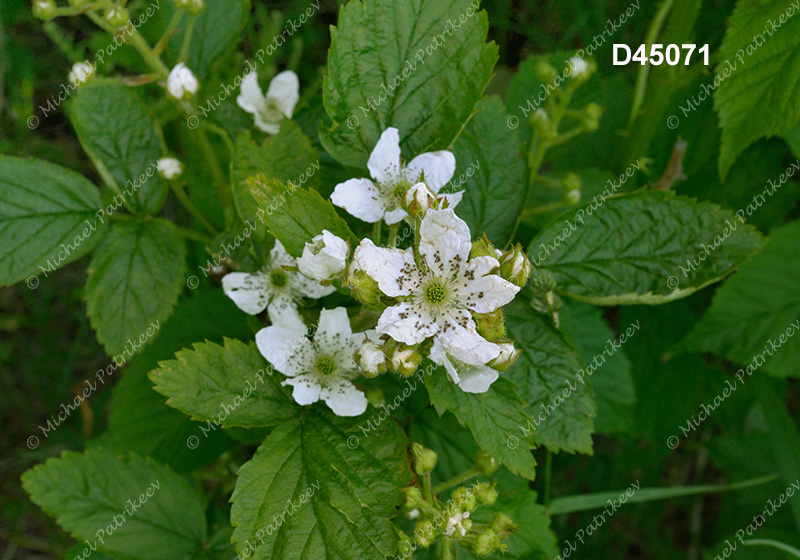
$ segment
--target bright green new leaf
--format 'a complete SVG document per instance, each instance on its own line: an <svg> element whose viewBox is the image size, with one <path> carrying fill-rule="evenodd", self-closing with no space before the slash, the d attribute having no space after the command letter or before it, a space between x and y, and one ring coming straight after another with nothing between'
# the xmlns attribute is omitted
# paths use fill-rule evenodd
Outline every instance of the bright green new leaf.
<svg viewBox="0 0 800 560"><path fill-rule="evenodd" d="M276 560L308 558L335 558L343 560L382 560L394 551L397 533L388 518L393 517L402 498L401 490L412 478L406 449L408 442L401 430L390 419L376 425L362 419L338 417L319 405L306 409L302 417L280 425L269 435L251 460L240 468L238 481L232 497L231 521L235 528L233 538L238 554L257 560Z"/></svg>
<svg viewBox="0 0 800 560"><path fill-rule="evenodd" d="M282 376L273 376L273 369L260 354L253 342L246 344L236 340L225 338L223 347L210 342L196 343L193 350L184 350L177 353L174 360L162 361L149 375L155 386L155 390L168 397L167 403L189 415L195 420L205 421L210 420L227 427L235 426L242 427L272 426L297 417L301 409L292 398L289 391L281 386Z"/></svg>
<svg viewBox="0 0 800 560"><path fill-rule="evenodd" d="M121 361L127 361L142 344L157 334L161 322L169 317L185 282L186 245L170 223L160 219L150 219L141 221L126 221L115 224L93 256L89 268L85 296L88 314L98 339L110 356L121 356Z"/></svg>
<svg viewBox="0 0 800 560"><path fill-rule="evenodd" d="M684 297L724 277L750 258L762 245L762 237L753 227L738 220L732 212L710 203L701 202L664 191L643 190L626 195L599 198L554 220L532 240L528 254L534 266L551 272L557 283L556 291L596 305L660 304Z"/></svg>
<svg viewBox="0 0 800 560"><path fill-rule="evenodd" d="M94 247L103 235L105 218L101 215L99 221L95 216L101 206L99 193L92 183L79 174L67 169L44 161L0 155L0 285L10 285L33 275L48 274L85 254ZM29 280L29 286L35 288L39 280Z"/></svg>
<svg viewBox="0 0 800 560"><path fill-rule="evenodd" d="M70 117L81 144L93 162L103 180L116 192L120 203L138 212L154 214L161 208L167 195L167 185L157 173L157 161L162 155L159 141L152 118L139 98L128 88L118 85L102 84L79 88L70 107Z"/></svg>
<svg viewBox="0 0 800 560"><path fill-rule="evenodd" d="M23 474L22 483L32 500L56 520L59 525L84 544L83 551L95 549L115 557L142 560L160 560L164 558L188 560L201 550L206 536L206 520L199 496L186 480L149 458L143 458L133 454L122 459L101 448L94 448L83 453L65 452L58 458L50 459Z"/></svg>
<svg viewBox="0 0 800 560"><path fill-rule="evenodd" d="M320 126L320 138L326 150L342 164L363 168L383 131L389 127L399 128L403 156L408 159L424 152L445 149L453 142L471 115L491 77L498 51L496 45L485 43L488 27L486 13L478 10L479 0L411 0L400 2L393 0L352 0L340 10L338 24L331 32L332 37L323 95L326 111L334 123L329 127Z"/></svg>

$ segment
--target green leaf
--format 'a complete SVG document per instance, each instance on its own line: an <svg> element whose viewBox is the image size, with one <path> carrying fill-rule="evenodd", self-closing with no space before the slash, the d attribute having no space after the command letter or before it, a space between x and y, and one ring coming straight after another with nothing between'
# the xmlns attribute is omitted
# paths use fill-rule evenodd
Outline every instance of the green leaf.
<svg viewBox="0 0 800 560"><path fill-rule="evenodd" d="M280 241L291 256L300 257L305 244L325 229L347 241L358 242L345 221L336 212L331 202L325 199L315 190L302 188L289 183L289 187L276 180L269 180L258 176L248 181L252 195L258 203L259 208L264 210L261 218L267 226L270 233Z"/></svg>
<svg viewBox="0 0 800 560"><path fill-rule="evenodd" d="M555 220L537 235L530 244L529 255L534 265L552 273L557 282L556 291L596 305L647 304L660 304L684 297L721 279L750 258L762 246L762 238L752 226L744 224L729 211L712 204L674 195L670 192L642 190L628 195L606 197L605 202L600 198Z"/></svg>
<svg viewBox="0 0 800 560"><path fill-rule="evenodd" d="M299 186L316 187L320 181L319 166L319 152L294 121L285 119L278 134L266 138L261 146L253 143L250 131L244 131L238 136L232 161L232 174L235 200L240 216L256 225L258 206L251 194L245 178L261 174L270 179L274 179L286 184L290 182Z"/></svg>
<svg viewBox="0 0 800 560"><path fill-rule="evenodd" d="M451 190L464 190L464 197L458 208L458 213L469 225L474 234L486 233L497 246L505 246L511 237L517 217L523 208L525 167L518 134L508 128L506 121L507 117L503 103L496 97L490 97L479 104L479 112L456 142L453 149L457 164Z"/></svg>
<svg viewBox="0 0 800 560"><path fill-rule="evenodd" d="M226 427L245 427L272 426L297 417L301 409L295 402L288 391L282 387L280 376L274 377L272 368L261 355L253 342L248 344L226 338L223 347L210 342L196 343L192 351L186 350L177 353L174 360L161 362L149 375L155 386L155 390L168 397L167 404L176 408L191 416L193 420L212 420Z"/></svg>
<svg viewBox="0 0 800 560"><path fill-rule="evenodd" d="M168 221L157 219L116 223L93 256L90 264L85 296L88 314L98 339L110 356L120 352L133 353L148 329L158 330L160 323L168 318L185 282L185 266L186 248L183 240ZM130 358L123 355L121 361L126 361Z"/></svg>
<svg viewBox="0 0 800 560"><path fill-rule="evenodd" d="M161 156L161 148L152 118L139 98L128 88L117 85L102 84L79 88L72 102L69 113L78 138L103 179L117 194L117 205L123 203L136 211L151 214L158 212L167 197L167 185L157 173L157 161Z"/></svg>
<svg viewBox="0 0 800 560"><path fill-rule="evenodd" d="M325 108L333 123L328 129L321 125L319 133L323 146L335 159L346 165L363 168L383 131L390 126L400 130L402 153L407 160L423 152L445 149L453 142L473 112L491 76L498 52L496 45L484 43L489 28L486 13L477 11L479 0L411 0L399 3L394 0L351 1L340 10L338 27L331 29L332 38L323 93Z"/></svg>
<svg viewBox="0 0 800 560"><path fill-rule="evenodd" d="M742 151L759 138L781 134L793 128L800 120L800 111L796 103L796 93L800 83L800 12L797 5L779 0L739 0L729 20L725 37L719 49L719 63L716 69L716 78L710 85L718 85L714 93L714 105L719 114L722 128L722 140L719 163L720 174L724 179L733 162Z"/></svg>
<svg viewBox="0 0 800 560"><path fill-rule="evenodd" d="M800 275L800 263L797 258L797 249L800 244L800 221L775 229L763 252L757 255L719 288L707 313L680 345L680 349L709 351L743 365L750 365L781 377L800 375L797 368L800 351L800 336L796 336L800 325L800 298L796 280ZM761 356L761 365L755 366L756 355Z"/></svg>
<svg viewBox="0 0 800 560"><path fill-rule="evenodd" d="M133 454L121 460L106 450L95 448L82 453L67 452L27 471L22 477L23 486L33 501L49 515L55 517L58 524L80 541L87 541L86 545L116 557L155 560L166 558L188 559L201 550L206 534L206 520L199 496L183 478L149 458L142 458Z"/></svg>
<svg viewBox="0 0 800 560"><path fill-rule="evenodd" d="M412 478L406 451L407 441L401 430L391 421L362 429L359 419L338 417L318 405L306 410L302 418L289 421L276 428L259 448L253 458L242 466L232 498L231 521L235 528L233 538L238 552L256 560L270 559L333 558L344 560L382 560L394 551L397 538L395 529L387 518L393 517L402 498L401 491Z"/></svg>
<svg viewBox="0 0 800 560"><path fill-rule="evenodd" d="M95 216L101 205L99 193L92 183L74 171L43 161L0 155L0 285L5 286L40 273L47 274L85 254L95 246L102 236L96 229L105 231L104 218L96 221ZM39 281L31 280L29 285L34 288Z"/></svg>
<svg viewBox="0 0 800 560"><path fill-rule="evenodd" d="M436 368L432 374L424 376L432 404L441 416L446 410L452 412L462 425L469 428L481 448L489 453L512 472L533 480L535 476L536 462L530 450L534 446L522 430L533 423L524 410L525 404L516 392L514 385L504 378L496 380L487 392L480 394L468 394L451 382L443 368Z"/></svg>
<svg viewBox="0 0 800 560"><path fill-rule="evenodd" d="M526 412L533 420L525 429L533 432L532 436L535 442L543 445L553 452L563 451L570 452L592 453L593 418L597 412L587 374L584 382L579 382L579 374L585 367L576 352L558 331L540 314L519 300L505 308L508 329L522 353L516 364L506 373L507 377L519 386L519 393L528 405Z"/></svg>

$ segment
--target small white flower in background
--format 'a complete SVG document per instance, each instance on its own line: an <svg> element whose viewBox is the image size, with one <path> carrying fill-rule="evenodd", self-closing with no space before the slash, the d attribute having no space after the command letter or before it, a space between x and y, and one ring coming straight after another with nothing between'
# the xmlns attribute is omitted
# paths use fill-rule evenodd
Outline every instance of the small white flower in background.
<svg viewBox="0 0 800 560"><path fill-rule="evenodd" d="M199 83L189 68L183 62L179 62L169 73L166 84L169 94L176 99L189 99L196 93L199 87Z"/></svg>
<svg viewBox="0 0 800 560"><path fill-rule="evenodd" d="M577 57L573 57L569 59L569 63L571 70L571 77L576 78L576 79L582 76L587 72L589 67L587 62L581 58Z"/></svg>
<svg viewBox="0 0 800 560"><path fill-rule="evenodd" d="M74 63L68 77L70 83L77 87L90 81L93 76L94 70L91 64L84 62Z"/></svg>
<svg viewBox="0 0 800 560"><path fill-rule="evenodd" d="M322 234L315 236L310 243L306 243L302 255L297 261L297 265L301 273L317 281L327 280L339 275L345 268L349 248L345 241L327 230L323 230Z"/></svg>
<svg viewBox="0 0 800 560"><path fill-rule="evenodd" d="M324 286L306 277L298 272L284 270L281 266L296 266L296 259L289 255L277 239L270 253L270 261L267 267L256 273L232 272L222 278L223 290L241 310L254 316L267 308L270 319L273 323L279 322L285 313L295 312L298 301L305 297L320 298L330 294L336 289L332 286Z"/></svg>
<svg viewBox="0 0 800 560"><path fill-rule="evenodd" d="M461 536L466 536L467 530L462 523L469 518L470 514L469 512L459 512L452 516L448 519L446 528L444 532L445 535L450 536L457 530L459 531Z"/></svg>
<svg viewBox="0 0 800 560"><path fill-rule="evenodd" d="M353 357L355 352L364 339L366 333L353 333L345 307L340 307L332 310L323 309L312 341L306 335L307 329L298 316L294 319L287 318L296 311L287 311L285 321L263 329L256 334L256 343L263 356L280 372L289 377L282 384L292 386L294 400L301 405L310 405L322 399L338 416L358 416L366 410L368 402L363 392L357 389L351 380L360 373Z"/></svg>
<svg viewBox="0 0 800 560"><path fill-rule="evenodd" d="M166 179L169 180L176 178L182 174L184 167L182 163L178 159L169 157L158 159L157 164L157 168L160 175Z"/></svg>
<svg viewBox="0 0 800 560"><path fill-rule="evenodd" d="M337 185L331 197L332 203L344 209L350 214L366 222L373 223L382 219L389 225L397 223L408 215L401 205L401 198L408 189L422 180L435 195L449 182L455 171L455 158L451 152L441 151L420 154L404 166L401 162L398 129L390 127L383 132L367 163L372 180L364 178L351 179ZM461 199L463 192L442 195L449 201L451 208L456 206Z"/></svg>
<svg viewBox="0 0 800 560"><path fill-rule="evenodd" d="M472 245L469 228L450 208L442 210L429 210L421 222L419 252L425 265L421 270L417 265L412 254L406 250L376 247L369 239L364 239L354 253L354 260L357 266L378 283L380 290L389 297L404 298L401 302L385 310L378 321L377 331L405 344L415 345L430 337L437 336L448 353L467 365L483 365L500 355L500 347L479 335L470 312L489 313L510 302L520 288L491 272L499 267L498 259L490 256L480 256L467 261Z"/></svg>
<svg viewBox="0 0 800 560"><path fill-rule="evenodd" d="M280 122L284 117L291 118L294 109L299 99L299 79L293 71L287 70L276 75L271 81L265 96L259 86L256 72L250 72L241 83L240 94L237 98L237 103L241 109L255 116L255 125L263 131L269 134L277 134L280 130Z"/></svg>
<svg viewBox="0 0 800 560"><path fill-rule="evenodd" d="M492 383L499 377L499 372L486 365L471 365L462 363L448 354L439 339L435 336L429 356L432 361L445 368L453 382L467 393L483 393L487 391Z"/></svg>

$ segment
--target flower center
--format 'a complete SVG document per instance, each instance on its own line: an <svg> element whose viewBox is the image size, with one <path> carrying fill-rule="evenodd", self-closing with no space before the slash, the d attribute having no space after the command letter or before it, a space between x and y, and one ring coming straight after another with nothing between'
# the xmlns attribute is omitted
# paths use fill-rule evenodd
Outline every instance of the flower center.
<svg viewBox="0 0 800 560"><path fill-rule="evenodd" d="M438 305L445 301L448 295L447 285L441 280L437 278L432 278L424 288L424 295L426 300L433 305Z"/></svg>
<svg viewBox="0 0 800 560"><path fill-rule="evenodd" d="M277 124L280 123L283 117L283 114L278 106L277 101L273 98L266 98L266 107L264 111L262 116L265 122L273 124Z"/></svg>
<svg viewBox="0 0 800 560"><path fill-rule="evenodd" d="M277 288L281 288L285 286L288 282L288 274L283 269L279 268L273 268L270 272L270 280L272 285Z"/></svg>
<svg viewBox="0 0 800 560"><path fill-rule="evenodd" d="M324 376L331 376L337 371L338 367L336 360L332 357L327 355L320 355L317 359L315 365L317 372Z"/></svg>
<svg viewBox="0 0 800 560"><path fill-rule="evenodd" d="M396 197L402 197L406 191L411 188L412 185L407 181L400 181L394 185L392 195Z"/></svg>

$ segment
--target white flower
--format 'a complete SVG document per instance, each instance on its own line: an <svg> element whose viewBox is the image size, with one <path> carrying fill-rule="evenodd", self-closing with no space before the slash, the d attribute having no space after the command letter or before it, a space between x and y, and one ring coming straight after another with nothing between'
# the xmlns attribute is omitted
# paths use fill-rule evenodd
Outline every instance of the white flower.
<svg viewBox="0 0 800 560"><path fill-rule="evenodd" d="M421 223L419 250L423 262L418 266L412 254L400 249L377 248L368 238L362 241L354 255L355 264L377 282L381 291L389 297L400 298L400 303L386 309L379 319L377 331L409 345L415 345L432 336L437 336L448 353L460 361L472 365L485 364L499 355L500 347L478 335L471 313L489 313L510 302L520 288L490 272L499 266L497 259L489 256L480 256L467 261L472 246L469 229L466 223L455 215L452 209L428 210Z"/></svg>
<svg viewBox="0 0 800 560"><path fill-rule="evenodd" d="M435 194L451 180L455 170L455 159L452 153L445 151L424 153L414 158L406 165L401 164L398 128L389 127L383 132L367 163L372 180L363 178L351 179L337 185L331 197L331 201L354 216L366 222L373 223L383 219L390 225L400 221L408 215L400 206L401 198L406 191L424 178L424 182ZM456 206L461 198L462 192L444 195L449 200L451 208Z"/></svg>
<svg viewBox="0 0 800 560"><path fill-rule="evenodd" d="M461 536L465 536L468 530L462 525L463 521L469 518L470 514L469 512L459 512L452 516L448 519L446 528L444 532L445 535L450 536L458 529L461 535Z"/></svg>
<svg viewBox="0 0 800 560"><path fill-rule="evenodd" d="M580 77L587 72L588 68L588 63L581 58L577 57L573 57L569 59L569 63L571 70L571 77L576 78L576 79Z"/></svg>
<svg viewBox="0 0 800 560"><path fill-rule="evenodd" d="M280 122L284 117L291 118L294 109L299 99L299 79L293 71L287 70L276 75L271 81L265 96L259 86L256 72L250 72L241 83L240 94L237 98L237 103L241 109L255 116L255 125L263 131L269 134L277 134L280 129Z"/></svg>
<svg viewBox="0 0 800 560"><path fill-rule="evenodd" d="M92 65L86 62L78 62L73 65L68 77L69 81L76 87L84 83L88 83L94 72L94 69Z"/></svg>
<svg viewBox="0 0 800 560"><path fill-rule="evenodd" d="M363 371L370 375L375 376L380 373L380 367L386 363L386 357L383 348L374 341L368 338L362 342L356 354L357 358L358 364Z"/></svg>
<svg viewBox="0 0 800 560"><path fill-rule="evenodd" d="M189 68L181 61L171 70L167 78L167 89L170 95L177 99L186 99L190 98L197 92L199 85L197 80Z"/></svg>
<svg viewBox="0 0 800 560"><path fill-rule="evenodd" d="M335 277L345 269L348 250L348 246L345 241L327 230L323 230L322 234L315 236L310 243L306 243L302 255L297 261L297 265L301 273L318 281L326 280Z"/></svg>
<svg viewBox="0 0 800 560"><path fill-rule="evenodd" d="M293 397L299 405L310 405L321 399L339 416L358 416L367 409L366 396L354 386L351 380L358 375L358 368L353 357L355 351L364 339L364 333L352 333L350 322L345 308L340 307L332 310L323 309L312 341L306 335L306 328L301 321L291 320L262 329L256 336L256 343L263 356L279 371L288 377L282 384L293 386ZM293 310L285 315L297 314Z"/></svg>
<svg viewBox="0 0 800 560"><path fill-rule="evenodd" d="M184 167L182 163L177 159L169 157L158 159L157 164L158 171L165 179L170 180L176 178L182 174Z"/></svg>
<svg viewBox="0 0 800 560"><path fill-rule="evenodd" d="M287 253L278 240L271 251L269 265L260 271L255 273L232 272L222 278L223 290L243 312L253 315L257 314L268 308L269 319L274 323L279 321L284 313L294 311L297 306L296 302L304 297L321 298L335 291L335 287L322 285L297 272L284 270L281 266L296 266L296 260Z"/></svg>
<svg viewBox="0 0 800 560"><path fill-rule="evenodd" d="M453 382L457 385L464 391L470 393L483 393L487 391L492 383L499 377L499 373L495 370L485 365L471 365L463 363L448 355L444 347L438 338L435 336L429 356L432 361L445 368Z"/></svg>

